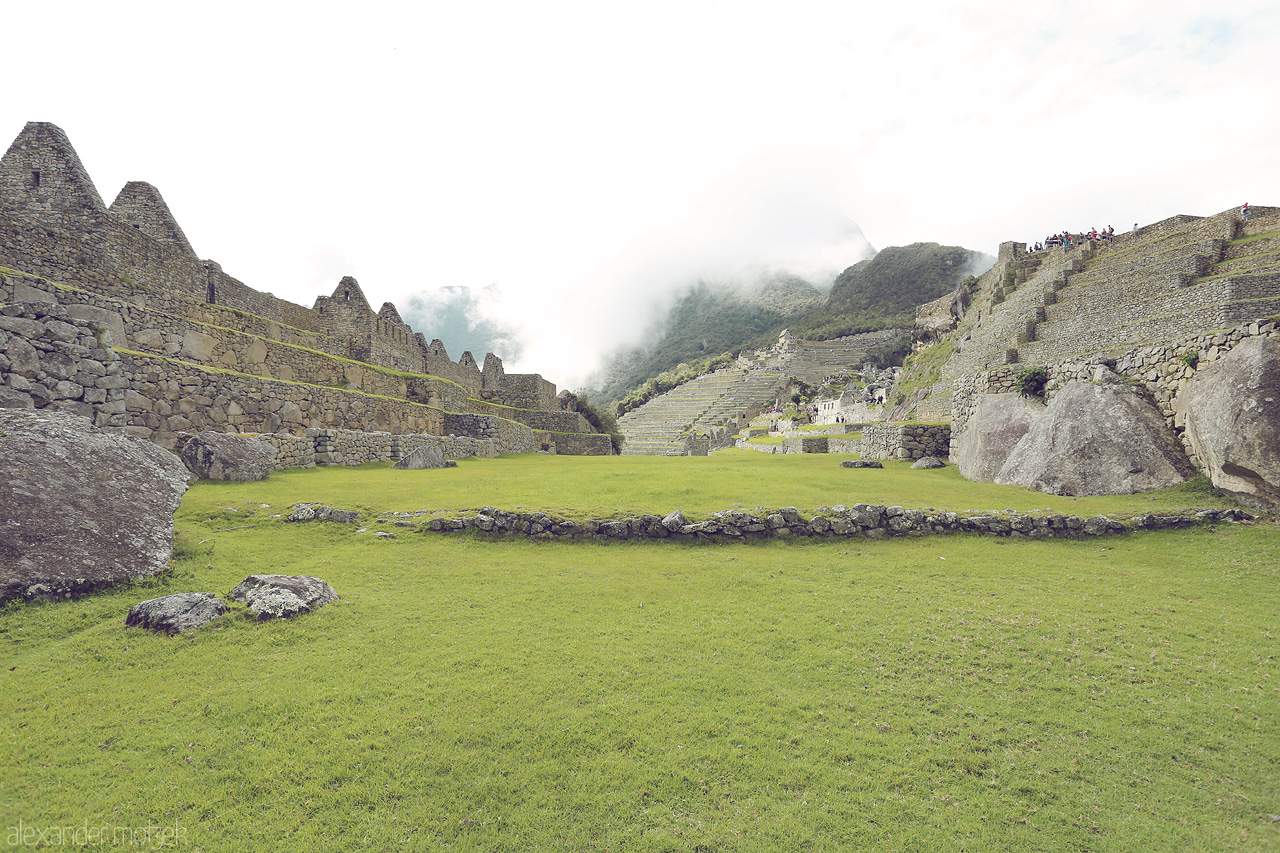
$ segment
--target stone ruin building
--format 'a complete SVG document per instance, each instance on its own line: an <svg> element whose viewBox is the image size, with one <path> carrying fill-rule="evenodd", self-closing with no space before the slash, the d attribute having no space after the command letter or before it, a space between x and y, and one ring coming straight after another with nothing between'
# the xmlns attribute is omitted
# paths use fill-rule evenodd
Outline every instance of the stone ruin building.
<svg viewBox="0 0 1280 853"><path fill-rule="evenodd" d="M482 367L469 351L453 362L440 340L428 341L404 322L390 301L374 311L356 279L347 277L309 308L261 292L228 275L215 261L200 259L155 186L131 180L106 206L64 132L52 123L30 122L0 159L0 407L58 409L89 417L98 426L175 448L191 433L205 430L260 434L280 449L280 465L396 459L427 435L459 439L452 455L542 451L564 454L611 454L610 437L594 432L580 413L563 408L554 384L535 374L507 374L498 356L487 352Z"/></svg>

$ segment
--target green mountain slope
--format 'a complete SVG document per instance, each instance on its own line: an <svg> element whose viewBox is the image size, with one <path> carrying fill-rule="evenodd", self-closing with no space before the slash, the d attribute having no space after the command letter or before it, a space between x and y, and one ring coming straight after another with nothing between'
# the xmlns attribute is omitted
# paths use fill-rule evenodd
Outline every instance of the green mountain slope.
<svg viewBox="0 0 1280 853"><path fill-rule="evenodd" d="M886 328L909 328L914 320L915 307L949 293L968 275L984 272L995 261L990 255L956 246L944 246L934 243L915 243L907 246L885 248L874 257L851 266L838 276L822 309L811 313L791 327L792 334L803 339L820 340Z"/></svg>
<svg viewBox="0 0 1280 853"><path fill-rule="evenodd" d="M814 286L797 277L782 275L745 288L729 284L712 284L702 281L690 288L668 313L663 324L664 332L655 345L621 351L615 354L591 384L594 398L613 404L648 379L681 364L772 342L781 328L823 306L826 296Z"/></svg>
<svg viewBox="0 0 1280 853"><path fill-rule="evenodd" d="M668 311L661 336L651 345L617 352L588 384L594 398L612 406L647 380L684 363L691 363L721 354L773 345L780 331L788 327L795 338L824 341L845 335L891 328L911 328L915 307L952 291L966 275L985 271L995 259L982 253L960 247L918 242L904 247L891 247L844 270L826 295L803 279L782 274L750 287L698 282Z"/></svg>

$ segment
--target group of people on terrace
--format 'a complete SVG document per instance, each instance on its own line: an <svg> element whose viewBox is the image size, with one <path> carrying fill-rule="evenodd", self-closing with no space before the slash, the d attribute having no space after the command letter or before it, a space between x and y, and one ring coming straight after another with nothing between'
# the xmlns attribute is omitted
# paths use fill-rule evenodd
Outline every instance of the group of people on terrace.
<svg viewBox="0 0 1280 853"><path fill-rule="evenodd" d="M1087 242L1093 244L1102 241L1110 242L1115 237L1115 230L1113 226L1109 226L1101 231L1093 227L1087 231L1074 233L1065 230L1059 233L1048 236L1043 242L1038 242L1026 250L1029 254L1060 246L1070 248L1082 245Z"/></svg>

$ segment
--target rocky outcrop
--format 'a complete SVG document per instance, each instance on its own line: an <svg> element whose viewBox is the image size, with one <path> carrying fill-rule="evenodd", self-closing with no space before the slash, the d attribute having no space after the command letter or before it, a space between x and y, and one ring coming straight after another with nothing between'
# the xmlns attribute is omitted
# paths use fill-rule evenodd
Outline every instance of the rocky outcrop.
<svg viewBox="0 0 1280 853"><path fill-rule="evenodd" d="M331 586L322 580L311 576L252 575L235 587L231 593L232 600L245 602L250 610L260 619L285 618L307 612L337 600L338 596Z"/></svg>
<svg viewBox="0 0 1280 853"><path fill-rule="evenodd" d="M1016 446L1027 434L1035 420L1044 410L1044 405L1015 393L978 394L966 427L952 443L951 454L962 476L972 481L993 482Z"/></svg>
<svg viewBox="0 0 1280 853"><path fill-rule="evenodd" d="M82 417L48 410L0 409L0 599L18 595L68 595L156 574L169 569L173 539L173 515L192 477L177 457L149 443L103 432Z"/></svg>
<svg viewBox="0 0 1280 853"><path fill-rule="evenodd" d="M1194 471L1179 442L1158 410L1121 383L1099 384L1075 381L1060 390L1011 453L995 478L995 483L1030 487L1051 494L1085 496L1135 493L1171 487L1185 481Z"/></svg>
<svg viewBox="0 0 1280 853"><path fill-rule="evenodd" d="M945 468L946 464L943 460L932 456L928 456L920 459L910 466L913 469L932 469Z"/></svg>
<svg viewBox="0 0 1280 853"><path fill-rule="evenodd" d="M398 461L392 468L399 470L411 470L434 469L446 467L447 462L444 456L443 449L435 446L424 446L416 449Z"/></svg>
<svg viewBox="0 0 1280 853"><path fill-rule="evenodd" d="M272 444L249 437L216 432L202 432L189 439L183 447L180 456L185 465L200 478L213 480L258 481L266 478L275 467L277 451Z"/></svg>
<svg viewBox="0 0 1280 853"><path fill-rule="evenodd" d="M1238 343L1229 353L1201 371L1188 382L1174 404L1185 418L1185 437L1215 486L1233 493L1244 503L1271 510L1280 510L1280 340L1255 336Z"/></svg>
<svg viewBox="0 0 1280 853"><path fill-rule="evenodd" d="M211 622L230 610L224 601L209 593L178 593L141 602L131 608L126 619L126 626L159 631L172 635Z"/></svg>

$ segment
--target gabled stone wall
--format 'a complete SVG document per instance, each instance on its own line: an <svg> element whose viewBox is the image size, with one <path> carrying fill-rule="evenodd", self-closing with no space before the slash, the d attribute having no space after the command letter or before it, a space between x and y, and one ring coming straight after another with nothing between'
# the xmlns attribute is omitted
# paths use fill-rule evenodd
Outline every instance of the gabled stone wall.
<svg viewBox="0 0 1280 853"><path fill-rule="evenodd" d="M553 385L535 374L505 376L500 359L488 353L483 373L470 353L452 363L442 344L413 331L389 302L374 314L358 283L348 276L310 309L253 289L223 272L217 263L199 259L157 189L141 181L129 182L107 209L64 132L49 123L29 123L0 161L0 265L20 273L0 272L0 301L15 319L4 341L20 358L0 355L0 385L7 405L68 408L171 448L188 428L293 433L315 428L398 433L443 433L447 414L456 414L455 432L475 429L501 453L534 450L533 430L591 430L578 414L561 412ZM104 363L85 354L91 349L112 353L111 388L70 381L60 360L84 361L87 371ZM65 327L93 330L99 346L56 342L80 350L42 355L42 334ZM526 423L493 414L467 414L474 398L482 394L496 408L515 406ZM29 363L46 359L51 370L28 377L12 365ZM23 342L23 329L37 337Z"/></svg>

